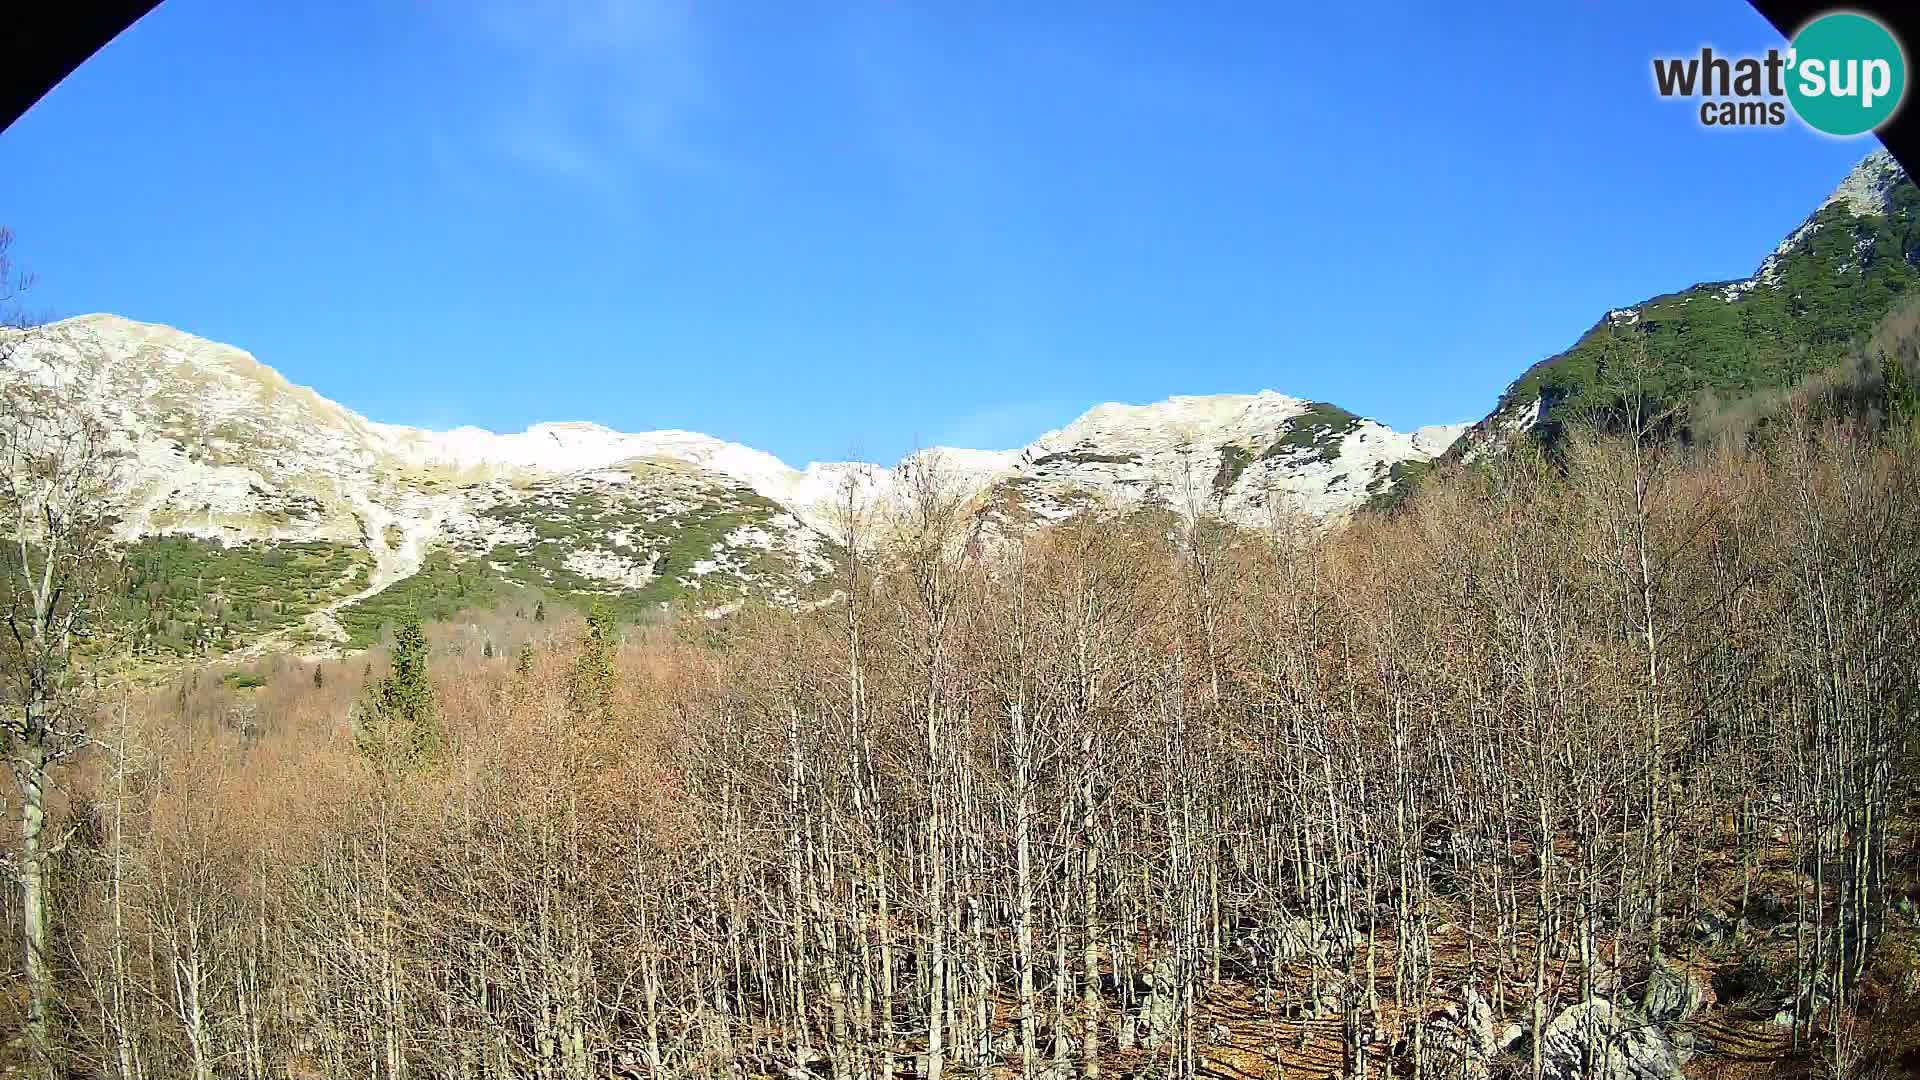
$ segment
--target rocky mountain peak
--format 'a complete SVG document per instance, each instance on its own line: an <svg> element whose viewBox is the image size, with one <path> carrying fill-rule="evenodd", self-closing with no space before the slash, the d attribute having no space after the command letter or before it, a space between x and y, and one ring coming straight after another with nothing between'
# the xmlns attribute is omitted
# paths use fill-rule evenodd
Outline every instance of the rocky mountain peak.
<svg viewBox="0 0 1920 1080"><path fill-rule="evenodd" d="M1860 160L1821 203L1768 254L1751 276L1740 280L1706 283L1609 311L1568 350L1537 363L1512 384L1491 413L1468 431L1450 454L1468 460L1544 431L1548 437L1580 398L1604 391L1607 342L1638 335L1657 371L1656 379L1675 406L1687 404L1705 393L1727 402L1764 390L1784 388L1843 359L1855 336L1865 334L1905 291L1920 285L1920 199L1905 172L1887 150L1879 149Z"/></svg>
<svg viewBox="0 0 1920 1080"><path fill-rule="evenodd" d="M1886 149L1881 148L1867 155L1847 175L1822 205L1843 204L1857 216L1884 215L1890 211L1893 192L1906 177L1904 170Z"/></svg>
<svg viewBox="0 0 1920 1080"><path fill-rule="evenodd" d="M1459 426L1402 433L1329 404L1277 393L1178 396L1147 404L1105 403L1018 450L933 448L898 463L824 462L797 469L759 449L684 429L624 433L593 421L542 422L514 434L467 426L442 432L372 421L306 387L297 387L247 352L162 325L95 313L42 327L25 337L15 370L31 378L70 380L124 438L135 463L122 519L127 537L140 545L171 537L168 559L202 560L182 572L240 558L279 564L288 544L329 578L296 586L313 604L276 605L298 618L274 631L333 646L365 640L389 588L437 603L450 581L461 599L521 590L605 596L629 604L682 603L696 611L724 611L752 596L805 604L826 595L848 496L884 521L905 477L936 460L944 478L994 532L1005 533L1094 508L1139 503L1206 509L1255 525L1280 512L1336 521L1445 448Z"/></svg>

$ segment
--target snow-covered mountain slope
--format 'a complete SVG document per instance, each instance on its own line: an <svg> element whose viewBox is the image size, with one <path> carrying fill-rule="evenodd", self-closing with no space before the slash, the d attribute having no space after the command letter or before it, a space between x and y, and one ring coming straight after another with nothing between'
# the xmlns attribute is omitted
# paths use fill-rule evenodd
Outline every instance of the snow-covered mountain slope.
<svg viewBox="0 0 1920 1080"><path fill-rule="evenodd" d="M282 632L322 640L367 639L384 604L496 598L497 587L578 596L597 593L635 606L678 601L698 611L723 610L747 596L800 604L827 594L848 499L882 528L909 475L932 468L1001 532L1097 506L1147 501L1265 524L1277 510L1336 520L1378 494L1404 463L1425 461L1443 451L1462 428L1442 426L1404 434L1336 407L1274 393L1184 397L1150 405L1106 404L1017 451L933 448L891 467L859 462L812 463L799 470L760 450L687 430L621 433L593 423L548 423L507 435L470 427L441 432L375 422L286 379L245 352L167 327L91 314L39 328L21 339L13 370L70 388L106 419L131 456L123 526L129 538L186 537L211 552L268 553L277 545L299 545L330 578L289 586L314 598L311 605L271 601ZM184 573L196 547L175 541L155 573ZM152 616L157 627L181 613L176 605Z"/></svg>

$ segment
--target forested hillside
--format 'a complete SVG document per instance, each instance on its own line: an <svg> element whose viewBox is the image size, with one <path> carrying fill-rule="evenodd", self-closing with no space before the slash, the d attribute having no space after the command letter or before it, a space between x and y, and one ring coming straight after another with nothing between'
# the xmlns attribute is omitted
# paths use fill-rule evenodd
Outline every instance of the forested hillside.
<svg viewBox="0 0 1920 1080"><path fill-rule="evenodd" d="M1920 186L1877 140L1911 99L1900 41L1869 12L1832 11L1747 58L1783 5L1518 3L1477 21L1420 2L1169 8L896 3L833 8L647 0L145 4L151 9L0 131L0 210L31 250L0 224L0 765L0 1080L1920 1080Z"/></svg>
<svg viewBox="0 0 1920 1080"><path fill-rule="evenodd" d="M478 613L342 663L268 661L233 678L208 669L154 694L105 699L98 746L63 773L65 841L54 874L60 1047L75 1073L121 1076L554 1077L1351 1076L1608 1078L1889 1075L1910 1068L1920 1016L1920 820L1914 800L1920 461L1914 428L1772 427L1761 445L1692 446L1570 433L1561 471L1524 452L1428 486L1398 515L1337 532L1159 517L1064 523L998 553L963 543L961 502L923 471L886 546L840 553L838 604L646 630Z"/></svg>
<svg viewBox="0 0 1920 1080"><path fill-rule="evenodd" d="M1491 413L1452 448L1448 460L1468 460L1520 437L1553 447L1573 418L1605 416L1627 397L1636 397L1653 411L1677 413L1675 427L1685 431L1695 419L1712 416L1726 403L1786 390L1845 361L1888 314L1920 284L1920 190L1885 150L1865 157L1819 209L1782 241L1750 278L1703 284L1610 311L1564 352L1537 362L1508 387ZM1643 356L1647 362L1630 372L1621 370L1621 355Z"/></svg>

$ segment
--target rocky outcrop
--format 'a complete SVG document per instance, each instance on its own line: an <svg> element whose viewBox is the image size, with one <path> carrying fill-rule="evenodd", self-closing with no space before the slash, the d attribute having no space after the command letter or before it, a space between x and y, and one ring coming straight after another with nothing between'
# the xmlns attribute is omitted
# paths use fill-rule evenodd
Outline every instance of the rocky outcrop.
<svg viewBox="0 0 1920 1080"><path fill-rule="evenodd" d="M1656 967L1649 977L1643 1008L1648 1019L1657 1023L1673 1023L1691 1018L1712 999L1714 993L1706 975L1669 959Z"/></svg>
<svg viewBox="0 0 1920 1080"><path fill-rule="evenodd" d="M1160 1047L1175 1034L1179 1007L1177 998L1178 990L1172 962L1163 958L1153 962L1146 971L1147 992L1141 1000L1137 1014L1141 1045L1151 1049Z"/></svg>
<svg viewBox="0 0 1920 1080"><path fill-rule="evenodd" d="M1554 1019L1540 1035L1544 1080L1680 1080L1680 1056L1661 1029L1650 1021L1601 998L1571 1006Z"/></svg>
<svg viewBox="0 0 1920 1080"><path fill-rule="evenodd" d="M1042 436L1023 450L1007 478L1043 517L1073 512L1083 501L1070 496L1078 493L1120 503L1153 502L1182 510L1193 503L1249 525L1266 525L1276 513L1331 519L1345 515L1391 487L1408 466L1422 464L1447 450L1465 425L1438 425L1404 433L1330 404L1263 390L1257 394L1178 396L1150 405L1108 403L1093 408L1066 427Z"/></svg>
<svg viewBox="0 0 1920 1080"><path fill-rule="evenodd" d="M1429 1075L1459 1080L1488 1080L1492 1060L1500 1051L1490 1007L1476 989L1470 985L1463 988L1461 1005L1429 1021L1422 1039L1424 1067Z"/></svg>
<svg viewBox="0 0 1920 1080"><path fill-rule="evenodd" d="M1345 956L1356 944L1355 935L1335 925L1322 923L1304 916L1283 915L1269 924L1246 930L1240 934L1238 944L1255 966L1266 968L1275 975L1289 962L1310 958L1327 965Z"/></svg>

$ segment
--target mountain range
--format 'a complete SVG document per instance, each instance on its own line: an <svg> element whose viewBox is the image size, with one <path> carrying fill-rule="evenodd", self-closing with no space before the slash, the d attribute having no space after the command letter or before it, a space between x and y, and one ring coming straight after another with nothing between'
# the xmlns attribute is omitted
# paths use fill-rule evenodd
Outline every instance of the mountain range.
<svg viewBox="0 0 1920 1080"><path fill-rule="evenodd" d="M860 462L813 463L799 470L764 452L691 431L621 433L590 423L547 423L511 435L466 428L442 432L378 423L286 379L245 352L167 327L90 314L37 328L14 353L15 371L63 386L104 417L130 459L120 529L133 546L135 614L158 651L226 650L275 642L317 646L365 645L400 605L434 610L524 596L599 597L632 616L672 605L701 614L725 613L751 597L793 606L827 596L850 505L884 525L901 479L917 469L934 470L974 511L982 533L1003 535L1092 508L1139 503L1198 506L1253 524L1280 510L1334 520L1363 504L1407 462L1423 463L1444 451L1463 425L1401 433L1333 406L1272 393L1177 398L1147 406L1105 404L1019 450L930 449L890 467Z"/></svg>
<svg viewBox="0 0 1920 1080"><path fill-rule="evenodd" d="M852 504L883 525L905 479L935 469L966 502L982 535L1002 536L1085 512L1147 504L1209 511L1250 526L1287 514L1335 524L1363 508L1393 503L1437 460L1472 460L1527 438L1550 439L1572 411L1613 391L1610 343L1630 334L1647 343L1656 395L1674 398L1782 387L1834 362L1915 283L1920 259L1920 193L1882 151L1866 160L1745 279L1705 284L1608 312L1568 350L1528 368L1481 421L1400 432L1331 404L1271 393L1178 397L1148 405L1104 404L1017 450L933 448L892 466L842 461L795 468L762 451L691 431L620 433L593 423L546 423L509 435L468 427L442 432L378 423L287 379L246 352L170 328L99 313L65 320L27 333L13 355L14 374L64 384L104 417L130 457L120 528L130 544L130 584L123 604L140 651L159 655L291 648L320 651L367 645L402 608L440 617L462 607L601 600L631 618L672 610L713 616L755 599L792 606L829 598Z"/></svg>

